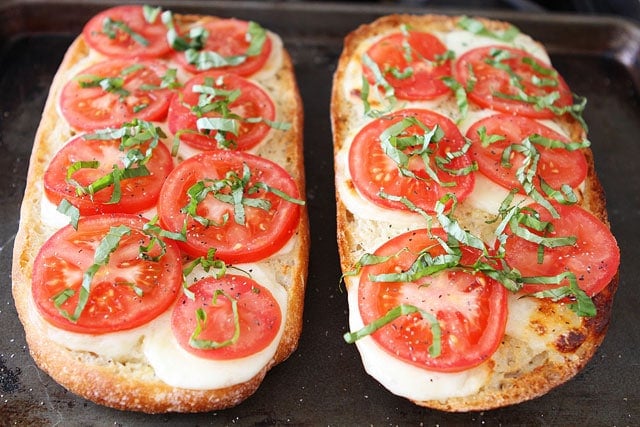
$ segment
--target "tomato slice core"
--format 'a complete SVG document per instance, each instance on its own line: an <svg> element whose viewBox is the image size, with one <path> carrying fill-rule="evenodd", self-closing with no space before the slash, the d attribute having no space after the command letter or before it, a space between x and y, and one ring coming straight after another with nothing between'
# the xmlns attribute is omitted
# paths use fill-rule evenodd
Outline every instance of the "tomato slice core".
<svg viewBox="0 0 640 427"><path fill-rule="evenodd" d="M538 212L542 221L550 221L553 226L553 232L546 234L545 237L577 237L574 245L545 248L542 264L538 260L538 245L511 233L506 243L506 261L511 267L519 270L523 277L556 276L569 271L575 274L580 288L590 296L596 295L609 284L617 272L620 261L620 252L615 239L607 226L586 210L576 205L561 205L553 202L554 207L558 212L560 218L553 218L547 210L538 204L529 207ZM557 285L544 285L526 284L521 291L527 294L569 285L568 279ZM540 232L529 230L539 236Z"/></svg>
<svg viewBox="0 0 640 427"><path fill-rule="evenodd" d="M171 90L159 88L167 69L162 63L151 61L140 61L113 59L96 64L84 70L66 84L61 93L60 104L62 114L73 128L83 130L92 130L110 127L117 127L136 118L148 121L161 121L165 119L171 98L173 94Z"/></svg>
<svg viewBox="0 0 640 427"><path fill-rule="evenodd" d="M174 134L181 131L180 140L197 149L204 150L221 149L226 143L230 149L248 150L262 141L270 130L270 126L263 121L246 121L246 119L265 119L271 121L275 120L275 107L269 95L257 85L246 79L232 74L209 73L200 74L189 80L181 91L174 97L169 109L168 118L169 129ZM198 131L197 121L200 117L217 118L228 118L238 123L237 136L227 130L224 134L224 144L220 144L216 138L222 136L215 130ZM223 95L211 97L198 108L202 94L193 89L203 85ZM234 91L240 91L239 97L225 95ZM214 108L210 111L201 112L209 107ZM220 107L214 109L215 104Z"/></svg>
<svg viewBox="0 0 640 427"><path fill-rule="evenodd" d="M480 120L472 125L467 132L466 136L472 141L471 155L478 164L479 171L498 184L508 189L518 188L524 193L522 186L516 177L516 173L526 159L524 154L513 149L509 159L510 167L506 167L501 163L504 150L513 144L521 146L523 141L531 136L536 135L566 143L571 141L567 138L537 121L529 118L502 114L498 114ZM540 178L554 189L559 190L565 183L575 189L583 182L587 174L587 162L582 150L569 151L563 148L546 148L538 144L532 143L535 149L540 155L536 169L535 187L540 191ZM484 145L480 135L483 128L487 137L498 136L504 139Z"/></svg>
<svg viewBox="0 0 640 427"><path fill-rule="evenodd" d="M100 213L137 213L155 206L162 184L173 167L173 161L169 150L161 143L153 150L153 154L145 166L149 171L149 175L120 180L121 198L117 203L110 202L115 186L111 185L90 195L77 195L76 186L67 181L67 171L74 163L84 161L99 161L98 168L83 168L70 175L72 180L85 187L113 172L115 166L123 170L124 166L123 159L127 153L119 150L120 140L87 140L82 136L78 136L67 143L53 158L44 175L44 186L47 197L53 204L58 205L64 198L78 208L83 216ZM144 144L137 148L143 153L147 151L149 144Z"/></svg>
<svg viewBox="0 0 640 427"><path fill-rule="evenodd" d="M482 107L512 114L536 118L552 118L556 114L542 102L544 98L555 98L551 104L552 108L560 108L572 105L573 97L568 86L562 77L553 68L537 59L524 50L502 46L487 46L470 50L459 57L454 66L456 77L465 87L473 87L468 93L468 98ZM521 94L525 95L526 100L522 100ZM542 109L537 104L543 105Z"/></svg>
<svg viewBox="0 0 640 427"><path fill-rule="evenodd" d="M277 336L282 320L282 314L278 303L270 291L250 278L234 275L227 275L219 279L207 277L188 288L196 296L193 300L184 295L175 306L172 315L172 329L180 345L189 352L203 358L214 359L233 359L249 356L267 347ZM199 340L222 343L232 339L236 331L234 314L232 307L232 299L237 302L237 317L239 324L239 335L236 342L216 348L197 348L188 343L197 326L196 310L203 309L206 314L206 320L200 334L195 338ZM224 292L215 296L216 292Z"/></svg>
<svg viewBox="0 0 640 427"><path fill-rule="evenodd" d="M258 182L264 183L283 192L291 197L299 199L299 192L295 183L289 174L278 165L266 159L242 152L218 151L202 152L186 160L176 167L168 177L159 196L158 209L161 222L169 231L180 232L186 219L187 242L178 242L183 250L194 256L205 256L210 248L216 248L216 256L228 263L249 262L260 260L278 251L294 233L299 222L300 210L298 205L263 190L250 194L248 189ZM211 193L197 206L197 214L212 221L207 227L182 211L189 202L188 189L197 183L216 181L224 178L231 172L243 177L243 165L247 165L252 175L245 189L245 197L254 203L263 198L271 204L268 210L256 207L245 205L245 224L238 223L234 218L234 209L232 204L218 200Z"/></svg>
<svg viewBox="0 0 640 427"><path fill-rule="evenodd" d="M429 33L412 31L405 33L396 33L383 37L367 50L368 57L375 62L385 81L394 88L395 96L400 99L417 100L432 99L444 94L449 90L442 80L443 77L451 75L451 61L443 58L447 50L443 43L436 37ZM373 71L367 65L363 64L364 74L371 85L379 84Z"/></svg>
<svg viewBox="0 0 640 427"><path fill-rule="evenodd" d="M236 19L219 19L205 22L201 26L209 33L204 47L201 52L213 52L225 58L240 56L245 58L242 62L236 65L215 66L215 71L233 73L242 76L249 76L259 71L266 63L271 53L273 43L268 35L265 40L261 50L256 55L246 55L250 44L249 22ZM209 71L209 69L201 69L196 65L189 63L184 53L178 53L176 57L183 67L190 72L195 73Z"/></svg>
<svg viewBox="0 0 640 427"><path fill-rule="evenodd" d="M154 22L150 23L145 19L142 6L134 6L126 5L111 8L101 12L88 21L83 30L83 38L91 48L107 56L114 58L139 58L143 59L158 58L168 53L172 50L166 39L167 29L158 16Z"/></svg>
<svg viewBox="0 0 640 427"><path fill-rule="evenodd" d="M90 334L100 334L131 329L149 322L167 309L176 300L182 285L182 273L179 249L170 241L166 241L166 252L157 262L142 259L139 255L139 246L149 245L149 238L142 230L145 220L137 216L120 214L92 216L80 219L77 230L68 225L56 233L43 245L34 262L32 292L37 309L44 318L55 326L68 331ZM120 240L118 247L111 255L107 264L99 268L91 283L88 302L76 322L68 320L56 306L55 301L62 293L72 291L73 295L60 304L60 309L72 315L77 306L84 273L93 265L96 248L111 228L120 225L128 226L132 232ZM160 251L156 248L151 252L150 256L158 256Z"/></svg>
<svg viewBox="0 0 640 427"><path fill-rule="evenodd" d="M402 210L408 209L403 203L379 196L381 190L392 196L405 197L417 206L428 212L433 212L436 202L447 193L454 193L459 201L464 200L473 188L475 181L474 174L457 175L435 165L435 157L446 158L448 153L461 151L465 142L456 125L447 118L437 113L428 110L414 109L405 109L375 120L363 128L354 138L349 154L349 169L354 185L363 196L374 203L383 207ZM427 174L424 159L414 154L408 164L408 169L419 178L402 175L396 162L387 155L381 146L381 135L391 127L407 118L416 119L431 130L437 125L444 131L444 136L438 143L430 142L429 167L437 174L440 184ZM453 159L445 168L452 170L461 170L472 165L470 154L464 153ZM413 125L405 129L399 137L423 136L426 132L418 125ZM405 154L415 149L407 147Z"/></svg>
<svg viewBox="0 0 640 427"><path fill-rule="evenodd" d="M405 233L392 239L375 251L375 255L392 257L387 261L364 267L361 272L358 297L360 313L365 325L385 315L389 310L402 304L414 305L430 313L437 318L442 331L441 354L437 357L429 356L429 347L434 343L429 323L417 313L400 317L372 334L373 339L388 353L410 364L433 371L452 372L465 370L478 365L489 358L497 349L504 335L507 316L507 291L502 285L481 273L474 274L458 269L451 269L418 279L414 282L375 282L370 276L406 271L418 257L419 252L425 249L433 256L441 255L443 250L436 240L430 236L428 231L423 229ZM480 255L479 251L463 245L462 264L472 264ZM442 230L434 229L432 234L446 240L446 235Z"/></svg>

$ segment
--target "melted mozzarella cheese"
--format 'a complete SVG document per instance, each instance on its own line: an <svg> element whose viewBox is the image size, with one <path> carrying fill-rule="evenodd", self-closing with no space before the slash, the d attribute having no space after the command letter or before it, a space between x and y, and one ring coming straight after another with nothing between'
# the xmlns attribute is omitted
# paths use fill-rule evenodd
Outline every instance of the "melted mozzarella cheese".
<svg viewBox="0 0 640 427"><path fill-rule="evenodd" d="M240 270L250 272L253 278L272 293L280 307L283 319L276 338L265 348L259 352L245 358L229 360L215 360L200 358L190 353L180 346L171 331L170 314L165 314L147 331L143 345L143 351L149 363L153 368L157 377L171 386L193 389L213 389L225 387L247 381L259 373L269 362L274 356L284 329L287 306L287 294L285 289L276 282L273 272L261 269L257 264L237 265ZM187 278L188 284L203 271L196 270Z"/></svg>
<svg viewBox="0 0 640 427"><path fill-rule="evenodd" d="M252 278L270 291L280 306L283 319L276 337L267 347L255 354L244 358L221 361L201 358L189 353L179 345L171 330L171 310L167 311L154 320L147 324L131 330L95 335L71 332L55 327L42 318L30 298L30 321L47 337L60 345L73 350L94 353L104 358L124 363L135 360L143 353L158 378L172 386L190 389L214 389L229 386L247 381L260 372L274 356L284 329L287 306L287 294L285 289L277 283L273 273L256 264L245 264L237 266L240 271L250 272ZM207 275L202 269L196 269L186 280L191 281Z"/></svg>
<svg viewBox="0 0 640 427"><path fill-rule="evenodd" d="M398 359L386 351L375 342L371 336L366 336L356 342L365 370L391 392L397 395L420 401L468 396L477 392L488 381L491 371L487 363L478 366L461 372L453 373L446 373L427 370L405 362ZM351 281L348 293L349 317L350 330L355 331L361 329L364 325L359 311L357 298L358 288L357 279Z"/></svg>

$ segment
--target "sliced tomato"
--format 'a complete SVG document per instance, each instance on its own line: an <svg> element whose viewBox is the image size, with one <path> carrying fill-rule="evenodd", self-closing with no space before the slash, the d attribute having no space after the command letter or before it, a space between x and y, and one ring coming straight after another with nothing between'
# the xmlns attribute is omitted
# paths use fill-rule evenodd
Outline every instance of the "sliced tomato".
<svg viewBox="0 0 640 427"><path fill-rule="evenodd" d="M168 119L169 129L174 134L181 131L180 140L195 148L203 150L217 149L228 145L230 149L247 150L253 147L263 140L271 128L263 119L270 121L275 121L275 107L269 95L255 83L236 75L213 73L209 72L197 75L187 82L178 95L174 97L169 108ZM221 136L217 130L198 130L197 121L200 117L217 118L228 118L237 122L238 126L237 135L230 131L225 131L222 144L218 142L216 138ZM201 94L193 89L203 85L209 86L220 94L200 104ZM230 98L229 92L240 91L239 96ZM212 110L203 112L202 108ZM249 121L245 119L260 119Z"/></svg>
<svg viewBox="0 0 640 427"><path fill-rule="evenodd" d="M164 121L173 94L171 90L159 88L167 70L165 66L158 62L114 59L96 64L84 70L66 84L61 93L60 104L62 114L72 127L82 130L90 130L109 127L116 127L135 118L150 121ZM99 81L103 81L104 88L100 86Z"/></svg>
<svg viewBox="0 0 640 427"><path fill-rule="evenodd" d="M201 280L188 288L194 295L193 300L184 294L174 307L172 314L172 330L180 345L189 352L203 358L214 359L233 359L249 356L267 347L277 336L282 320L282 314L278 303L270 291L250 278L234 275L227 275L219 279L209 277ZM202 323L200 333L194 336L198 323L196 312L201 309L206 315L206 320ZM204 344L200 346L190 345L191 336ZM237 303L237 315L233 313L232 300ZM236 319L239 326L239 333L234 341L234 336L238 332L235 325Z"/></svg>
<svg viewBox="0 0 640 427"><path fill-rule="evenodd" d="M436 166L435 157L446 158L449 153L461 151L465 144L463 137L454 123L446 117L432 111L419 109L405 109L375 120L363 128L355 137L349 152L349 169L355 186L363 196L380 206L396 209L408 209L403 203L378 196L381 190L392 196L407 198L417 206L428 212L433 212L435 203L447 193L454 193L461 202L473 189L475 179L472 173L457 175ZM440 182L435 181L427 174L425 163L421 157L414 154L408 164L408 169L419 178L403 176L396 162L384 152L381 143L381 135L392 126L407 118L414 118L430 129L439 126L445 134L439 142L432 142L429 157L429 166L436 174ZM472 165L470 154L466 153L453 159L445 168L452 170L461 170ZM403 131L398 137L409 137L425 134L425 130L418 125L412 125ZM404 153L408 153L414 148L407 148Z"/></svg>
<svg viewBox="0 0 640 427"><path fill-rule="evenodd" d="M392 239L375 251L375 255L392 257L384 262L364 267L361 272L358 297L360 313L365 326L382 317L390 310L402 304L413 305L431 314L436 318L441 329L441 354L435 358L428 353L433 341L430 323L418 313L402 316L382 327L372 334L373 339L388 353L410 364L433 371L452 372L465 370L478 365L489 358L497 349L504 335L507 316L507 291L502 285L481 273L470 273L458 268L447 269L433 275L425 276L413 282L376 282L370 278L375 275L407 271L417 258L419 253L425 249L434 257L445 253L438 242L430 236L426 229L407 232ZM462 264L471 264L481 255L476 249L462 246ZM433 229L433 235L447 240L443 230Z"/></svg>
<svg viewBox="0 0 640 427"><path fill-rule="evenodd" d="M558 97L550 104L554 107L561 108L572 104L573 98L570 90L563 78L550 66L535 58L524 50L502 46L487 46L471 50L459 57L454 66L457 79L462 82L464 87L472 88L468 93L469 99L481 106L503 112L537 118L551 118L556 114L547 107L541 108L537 105L539 100L548 97ZM527 100L522 100L522 93Z"/></svg>
<svg viewBox="0 0 640 427"><path fill-rule="evenodd" d="M466 137L472 141L471 154L478 165L480 172L495 182L508 189L518 188L523 192L522 186L516 177L516 173L526 159L524 154L513 149L509 157L510 167L506 167L502 163L503 152L508 147L515 144L521 145L524 140L533 135L539 135L545 138L570 143L569 139L533 119L505 114L498 114L480 120L472 125L467 132ZM579 150L571 151L561 148L546 148L537 144L533 144L540 156L536 170L536 176L542 179L554 189L559 190L564 183L575 189L583 182L587 173L587 163L583 152ZM498 136L504 138L495 142L483 144L481 133L483 127L487 137ZM536 178L534 182L536 188L540 191L540 179Z"/></svg>
<svg viewBox="0 0 640 427"><path fill-rule="evenodd" d="M66 178L70 167L77 162L98 161L98 168L82 168L73 173L69 178L79 185L86 187L106 177L114 171L114 167L125 169L123 161L127 152L119 150L120 140L87 140L81 135L70 140L53 158L44 175L44 188L48 199L57 206L64 198L78 208L82 216L100 213L138 213L155 206L162 184L173 167L173 161L169 150L161 143L153 150L153 154L145 166L150 171L148 175L129 178L120 180L120 199L116 202L111 201L114 190L113 184L92 194L78 195L75 185ZM144 153L149 149L148 143L136 148Z"/></svg>
<svg viewBox="0 0 640 427"><path fill-rule="evenodd" d="M147 59L160 57L170 52L171 48L166 40L167 29L158 16L152 24L145 19L142 6L125 5L111 8L101 12L88 21L83 30L83 38L91 48L107 56L114 58L143 58Z"/></svg>
<svg viewBox="0 0 640 427"><path fill-rule="evenodd" d="M409 31L405 33L396 33L383 37L367 50L367 56L375 62L385 81L394 88L396 98L414 100L432 99L447 92L449 88L442 82L442 77L451 75L451 61L445 57L447 50L445 45L436 37L430 33L414 31ZM370 84L375 85L380 84L371 68L363 63L363 71Z"/></svg>
<svg viewBox="0 0 640 427"><path fill-rule="evenodd" d="M185 69L193 73L207 71L214 68L218 71L232 73L243 76L249 76L260 70L267 61L271 53L272 47L271 39L267 36L258 54L247 54L251 43L251 38L249 22L236 19L218 19L216 20L208 20L199 26L206 30L208 34L204 47L200 52L212 52L226 59L237 57L245 58L240 63L233 65L202 67L189 63L184 53L178 53L177 59Z"/></svg>
<svg viewBox="0 0 640 427"><path fill-rule="evenodd" d="M547 210L539 205L532 205L531 208L539 213L541 220L551 222L553 230L543 237L567 237L572 236L576 238L575 244L544 249L542 263L538 259L539 245L512 234L508 238L506 244L506 261L513 268L519 270L523 277L556 276L566 272L574 273L581 289L590 296L595 295L610 283L617 271L620 261L620 253L615 239L608 227L589 212L578 206L553 203L560 217L554 219ZM568 285L570 283L566 280L558 285L525 285L521 292L526 294ZM533 234L542 235L539 231L530 230Z"/></svg>
<svg viewBox="0 0 640 427"><path fill-rule="evenodd" d="M170 241L166 241L166 252L158 261L144 260L139 255L139 247L149 244L150 239L142 230L145 219L132 215L99 215L80 219L77 230L68 225L56 233L43 245L34 262L32 292L37 309L44 318L52 324L68 331L91 334L101 334L131 329L147 323L169 308L176 301L182 285L182 268L179 249ZM130 234L121 238L118 247L110 256L108 263L100 267L91 281L87 303L76 322L69 320L61 311L73 316L78 305L83 276L95 262L94 257L97 247L110 229L122 225L130 228ZM60 304L60 298L66 291L73 294ZM155 257L161 255L157 246L148 255Z"/></svg>
<svg viewBox="0 0 640 427"><path fill-rule="evenodd" d="M299 199L299 192L295 183L289 174L280 166L266 159L243 152L219 151L210 151L196 155L186 160L176 167L168 177L161 191L158 203L158 210L161 222L166 229L180 233L186 220L187 242L179 242L184 251L194 256L205 256L210 248L215 248L217 257L228 263L251 262L267 257L282 248L295 232L299 221L300 211L299 206L272 193L263 191L250 192L249 188L260 182L283 192L293 198ZM211 221L206 225L184 212L183 208L189 204L188 190L195 184L201 182L208 186L214 181L225 179L231 172L242 178L244 165L248 165L251 175L250 180L244 188L244 197L254 203L261 199L268 201L270 205L269 209L249 206L245 203L245 220L243 224L235 220L233 204L216 199L211 192L198 204L196 215ZM220 191L226 194L229 188Z"/></svg>

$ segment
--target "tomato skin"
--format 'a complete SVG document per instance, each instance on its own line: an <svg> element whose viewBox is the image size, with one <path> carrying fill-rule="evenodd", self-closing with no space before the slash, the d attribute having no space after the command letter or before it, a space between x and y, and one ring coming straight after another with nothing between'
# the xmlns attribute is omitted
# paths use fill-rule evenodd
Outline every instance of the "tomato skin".
<svg viewBox="0 0 640 427"><path fill-rule="evenodd" d="M388 208L402 210L408 209L403 203L379 197L378 192L382 189L388 194L396 196L405 196L417 206L428 212L433 212L436 202L447 193L454 193L459 201L463 201L472 190L475 182L473 173L460 176L455 176L436 167L433 159L435 154L444 158L447 152L459 151L466 144L457 127L450 119L429 110L415 109L405 109L377 119L365 126L355 137L349 152L349 170L355 186L363 196L377 205ZM454 186L446 187L439 184L426 175L424 163L421 159L415 158L409 164L410 169L424 180L402 176L396 163L385 154L380 144L380 135L384 130L408 117L415 117L431 129L437 124L446 134L438 144L434 154L430 156L432 169L437 171L437 175L442 182L455 182ZM453 160L448 166L453 169L468 167L473 163L468 153ZM424 131L415 125L407 129L407 134L424 134Z"/></svg>
<svg viewBox="0 0 640 427"><path fill-rule="evenodd" d="M523 277L554 276L570 271L576 275L580 288L590 296L594 296L609 284L617 272L620 261L620 252L615 239L608 227L588 211L576 205L563 205L552 203L561 217L555 220L546 209L536 204L529 207L539 213L542 221L551 221L554 231L546 236L553 237L575 236L577 239L575 245L544 249L543 264L538 263L538 245L511 234L506 243L506 260L508 265L519 270ZM544 285L526 284L520 292L527 294L568 285L566 280L558 285ZM539 231L534 233L540 235ZM511 232L510 228L506 231Z"/></svg>
<svg viewBox="0 0 640 427"><path fill-rule="evenodd" d="M249 26L249 22L233 18L231 19L222 19L208 20L201 25L209 34L204 47L202 51L213 51L225 57L240 55L244 55L249 47L250 43L247 39ZM272 51L272 42L269 36L267 37L259 54L252 56L247 56L245 61L237 65L224 66L215 68L216 71L233 73L242 76L249 76L256 73L265 65ZM208 71L199 69L194 65L189 63L186 58L184 53L180 52L176 54L176 58L185 69L192 73L197 73Z"/></svg>
<svg viewBox="0 0 640 427"><path fill-rule="evenodd" d="M183 88L173 99L169 107L168 118L169 129L173 133L186 129L198 133L185 132L180 136L180 140L195 148L202 150L220 149L218 143L215 139L216 131L212 131L208 134L198 132L196 123L199 117L191 111L191 107L197 106L200 94L193 91L194 85L202 85L206 79L214 79L214 89L229 90L241 90L241 95L229 105L233 113L237 114L242 118L263 118L271 121L275 120L276 111L273 102L268 94L256 84L239 76L231 74L221 74L217 72L208 72L197 75L188 81ZM252 148L263 140L271 129L265 122L251 123L241 122L237 137L228 132L226 139L232 143L232 147L238 150L247 150ZM211 112L203 114L203 117L220 117L220 113ZM218 101L221 97L216 97L214 101Z"/></svg>
<svg viewBox="0 0 640 427"><path fill-rule="evenodd" d="M471 80L476 79L472 85L473 89L467 93L469 99L484 108L488 108L511 114L535 118L554 118L554 113L548 109L536 109L533 104L518 100L507 99L494 94L497 92L514 96L518 92L510 81L511 77L507 71L499 69L485 62L492 57L491 53L495 50L507 52L511 57L503 61L519 76L524 91L527 95L541 97L547 96L553 92L558 92L559 98L552 104L556 107L565 107L572 104L573 98L570 89L562 77L558 74L554 77L557 81L557 86L543 86L537 85L532 81L532 77L546 79L550 78L537 71L530 65L524 63L522 58L528 58L536 63L538 67L554 72L553 68L543 63L524 50L502 46L487 46L470 50L458 58L454 66L455 76L466 88Z"/></svg>
<svg viewBox="0 0 640 427"><path fill-rule="evenodd" d="M394 89L396 97L400 99L415 100L433 99L448 92L449 88L442 82L442 77L451 75L451 61L447 60L438 65L429 62L438 62L438 56L446 54L446 46L436 37L429 33L414 31L409 31L407 35L400 33L391 34L382 38L367 50L367 55L377 64L385 79ZM369 83L373 85L377 84L375 76L369 67L363 64L363 71ZM401 78L394 76L390 70L395 69L401 72L410 67L413 71L410 76ZM412 61L407 60L404 46L407 42L412 49Z"/></svg>
<svg viewBox="0 0 640 427"><path fill-rule="evenodd" d="M183 294L173 309L171 322L174 335L183 348L199 357L220 360L234 359L249 356L267 347L277 336L282 320L282 314L278 303L270 291L250 278L234 275L227 275L219 279L208 277L200 280L188 289L196 295L194 301ZM237 301L240 326L240 333L238 341L232 344L215 349L200 349L190 346L189 340L196 327L196 309L203 308L207 315L207 321L198 339L222 342L233 337L235 329L231 302L225 295L218 295L215 306L212 301L216 290L222 291Z"/></svg>
<svg viewBox="0 0 640 427"><path fill-rule="evenodd" d="M444 372L458 372L474 367L486 360L496 351L504 335L507 317L507 291L502 285L481 273L468 273L458 269L452 269L419 279L415 282L375 282L369 279L370 275L406 271L415 260L422 249L429 248L432 256L442 254L443 250L424 228L408 232L391 239L375 251L376 255L385 256L398 255L385 262L364 267L361 272L358 293L359 309L365 325L381 317L391 309L401 304L410 304L426 310L437 318L442 331L441 354L437 357L431 357L428 352L433 339L428 323L417 313L401 317L377 330L372 337L383 349L395 357L408 363L428 370ZM479 251L463 245L462 264L472 264L480 255ZM441 229L432 229L433 234L446 240L446 234Z"/></svg>
<svg viewBox="0 0 640 427"><path fill-rule="evenodd" d="M81 215L89 215L101 213L138 213L155 206L162 184L173 167L173 161L169 150L161 142L154 150L152 156L146 166L151 175L121 180L121 200L117 203L108 203L113 193L113 185L95 193L92 197L88 195L78 196L75 187L66 181L67 170L75 162L80 161L99 160L100 166L96 169L82 169L74 173L71 178L84 186L89 184L113 171L113 166L124 167L121 159L125 156L125 152L119 150L120 140L85 140L81 135L69 141L54 157L47 168L44 177L44 187L47 197L53 204L58 205L64 198L79 209ZM149 144L144 144L139 148L144 153L148 148Z"/></svg>
<svg viewBox="0 0 640 427"><path fill-rule="evenodd" d="M472 141L471 155L478 164L479 171L500 185L508 189L519 188L521 192L525 192L516 177L516 172L522 164L525 156L512 150L511 165L510 169L501 165L503 151L511 144L520 144L526 138L534 134L568 143L569 139L533 119L505 114L498 114L480 120L472 125L467 132L466 137ZM587 174L587 162L582 150L570 151L561 148L553 149L547 148L534 144L540 155L536 174L554 189L559 190L564 183L575 189L583 182ZM486 135L502 135L505 139L483 147L481 139L478 133L483 126L486 130ZM539 179L535 179L534 183L537 189L541 192Z"/></svg>
<svg viewBox="0 0 640 427"><path fill-rule="evenodd" d="M82 71L65 85L62 91L60 99L60 106L62 114L73 128L81 130L92 130L110 127L117 127L136 118L148 121L161 121L165 119L173 92L168 89L161 89L143 90L142 85L159 86L167 69L163 64L153 61L138 61L118 59L114 59L98 63ZM123 87L129 94L123 97L116 93L106 91L100 87L81 87L80 82L86 82L98 76L104 78L113 78L122 77L124 81ZM123 71L132 66L143 66L139 70L123 75ZM138 111L134 110L145 105L147 106Z"/></svg>
<svg viewBox="0 0 640 427"><path fill-rule="evenodd" d="M150 238L141 231L146 220L138 216L119 214L107 214L80 218L77 232L70 225L60 229L43 245L34 262L32 292L37 309L46 320L57 327L68 331L89 334L101 334L131 329L147 323L169 308L176 300L182 285L182 266L178 247L172 241L165 241L167 253L157 262L139 259L139 246L148 244ZM97 272L92 282L88 303L75 324L66 318L56 308L52 299L65 289L73 289L75 294L60 306L72 315L78 303L78 296L84 272L94 263L94 254L96 247L112 226L125 225L131 229L131 235L122 237L117 250L111 254L109 263ZM131 283L135 284L143 293L142 297L136 295ZM158 252L152 252L152 256L157 256Z"/></svg>
<svg viewBox="0 0 640 427"><path fill-rule="evenodd" d="M270 193L249 195L245 193L245 197L263 197L271 202L271 209L267 211L258 208L246 207L246 225L237 224L233 217L233 207L229 204L217 201L210 194L198 207L198 214L213 220L220 225L224 213L230 215L227 223L219 226L212 224L206 227L180 211L188 202L187 190L194 184L204 179L221 179L231 170L242 176L242 164L248 165L251 171L250 186L259 181L276 188L294 198L299 198L299 192L295 183L288 173L278 165L266 159L245 152L217 151L209 151L194 156L179 164L168 177L162 189L158 203L158 211L162 225L168 230L180 232L187 217L187 242L178 242L183 250L193 256L205 256L210 248L216 248L216 257L228 263L251 262L265 258L279 250L296 231L300 216L299 205L284 200Z"/></svg>
<svg viewBox="0 0 640 427"><path fill-rule="evenodd" d="M171 49L166 38L167 30L159 16L154 23L149 23L145 20L142 6L125 5L111 8L101 12L88 21L83 30L83 38L91 48L107 56L114 58L133 58L148 59L161 57L169 53ZM116 36L112 39L103 32L103 24L106 19L123 22L135 33L141 36L147 41L147 45L138 42L124 31L116 29Z"/></svg>

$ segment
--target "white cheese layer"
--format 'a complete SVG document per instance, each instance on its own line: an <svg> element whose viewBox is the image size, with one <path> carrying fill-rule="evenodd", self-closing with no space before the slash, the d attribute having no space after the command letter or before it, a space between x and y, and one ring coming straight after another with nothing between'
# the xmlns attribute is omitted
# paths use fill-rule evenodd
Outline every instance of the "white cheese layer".
<svg viewBox="0 0 640 427"><path fill-rule="evenodd" d="M236 266L243 271L250 272L252 278L271 292L281 308L282 323L274 340L265 348L259 352L245 358L221 361L200 358L184 350L178 343L171 330L171 309L164 313L150 323L131 330L97 335L84 334L66 331L51 325L40 316L31 299L31 321L47 337L58 344L72 350L94 353L106 359L124 363L138 360L143 354L159 379L172 386L188 389L215 389L229 386L247 381L260 372L274 356L283 333L287 307L287 294L285 289L276 282L273 272L266 270L256 264L246 264ZM192 280L196 274L205 275L201 272L195 272L187 280Z"/></svg>
<svg viewBox="0 0 640 427"><path fill-rule="evenodd" d="M398 359L379 346L371 336L367 336L356 342L365 370L374 378L394 394L414 400L420 401L468 396L477 392L488 380L491 374L491 370L486 363L471 369L456 373L446 373L427 370L405 362ZM359 311L357 298L358 290L357 278L351 281L348 293L350 331L360 330L364 325Z"/></svg>

